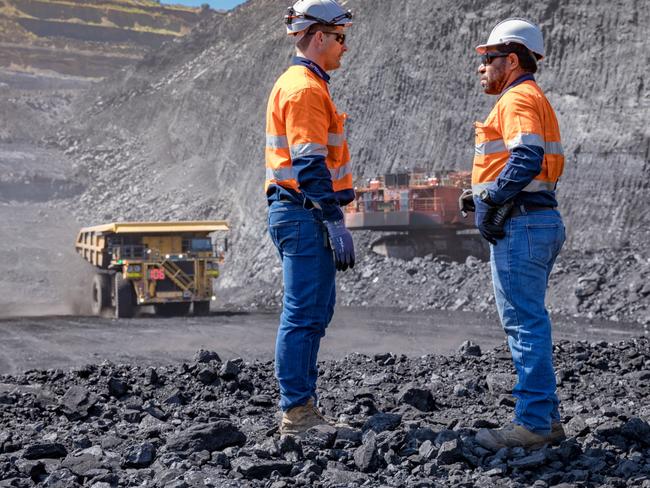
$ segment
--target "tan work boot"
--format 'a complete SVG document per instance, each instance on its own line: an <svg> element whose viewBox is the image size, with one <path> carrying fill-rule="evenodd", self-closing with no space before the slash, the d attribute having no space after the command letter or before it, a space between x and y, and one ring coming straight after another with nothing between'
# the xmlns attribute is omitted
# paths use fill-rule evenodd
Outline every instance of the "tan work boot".
<svg viewBox="0 0 650 488"><path fill-rule="evenodd" d="M293 435L300 435L304 433L310 428L315 426L324 424L329 425L333 425L323 415L315 405L313 399L309 399L305 405L295 407L283 413L280 428L280 435L292 434Z"/></svg>
<svg viewBox="0 0 650 488"><path fill-rule="evenodd" d="M475 438L482 447L495 451L505 447L522 447L528 449L536 449L553 442L558 442L559 436L564 436L564 432L560 422L559 426L554 435L553 424L551 433L545 436L534 433L522 426L512 423L504 427L497 429L480 429Z"/></svg>

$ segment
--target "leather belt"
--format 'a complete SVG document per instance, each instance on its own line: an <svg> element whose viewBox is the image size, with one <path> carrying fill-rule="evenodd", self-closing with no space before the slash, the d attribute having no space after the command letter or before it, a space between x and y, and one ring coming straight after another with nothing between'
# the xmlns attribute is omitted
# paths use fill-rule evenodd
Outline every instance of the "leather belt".
<svg viewBox="0 0 650 488"><path fill-rule="evenodd" d="M549 206L541 206L525 205L517 205L513 207L509 217L516 217L528 214L534 212L538 211L551 210L555 209L555 207Z"/></svg>

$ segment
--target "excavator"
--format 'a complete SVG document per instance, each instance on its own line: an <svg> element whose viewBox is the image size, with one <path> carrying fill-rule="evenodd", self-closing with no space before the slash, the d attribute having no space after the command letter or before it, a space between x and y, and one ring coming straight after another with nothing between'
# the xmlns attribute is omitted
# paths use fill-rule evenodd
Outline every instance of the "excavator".
<svg viewBox="0 0 650 488"><path fill-rule="evenodd" d="M472 219L463 218L459 212L458 199L463 189L471 187L471 173L459 171L439 171L429 175L421 168L410 171L387 173L378 177L371 178L362 186L355 187L356 199L344 208L345 223L348 229L358 231L365 230L380 232L380 236L371 243L372 250L380 255L408 260L418 256L437 255L460 261L472 255L484 260L489 257L489 249L475 227Z"/></svg>

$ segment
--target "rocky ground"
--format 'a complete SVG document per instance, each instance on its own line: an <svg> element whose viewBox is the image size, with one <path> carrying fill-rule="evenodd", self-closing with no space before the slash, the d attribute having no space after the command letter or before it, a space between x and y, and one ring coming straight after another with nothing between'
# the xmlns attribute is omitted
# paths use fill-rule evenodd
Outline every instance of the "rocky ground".
<svg viewBox="0 0 650 488"><path fill-rule="evenodd" d="M650 486L650 341L644 338L614 343L559 342L554 350L567 441L530 452L520 448L488 452L473 440L478 428L496 426L511 418L514 402L510 394L514 381L510 356L504 347L483 354L477 344L465 343L456 355L409 358L388 353L370 357L357 354L321 363L320 385L322 410L349 426L313 428L303 440L275 433L277 396L271 362L221 361L215 352L198 351L192 362L158 368L104 362L70 370L33 370L19 376L0 376L0 486L91 487L143 486L188 487L254 486L279 488L294 486L374 486L409 487L448 486L568 487L585 486Z"/></svg>

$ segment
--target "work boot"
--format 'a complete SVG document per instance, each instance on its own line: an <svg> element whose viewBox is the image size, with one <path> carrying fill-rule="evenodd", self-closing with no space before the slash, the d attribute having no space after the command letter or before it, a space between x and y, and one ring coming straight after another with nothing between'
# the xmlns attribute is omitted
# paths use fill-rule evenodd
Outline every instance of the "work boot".
<svg viewBox="0 0 650 488"><path fill-rule="evenodd" d="M313 399L310 398L306 404L295 407L283 413L280 428L280 435L292 434L298 436L305 433L309 428L319 425L333 425L332 422L328 421L315 405Z"/></svg>
<svg viewBox="0 0 650 488"><path fill-rule="evenodd" d="M553 424L551 433L545 436L534 433L522 426L517 424L512 423L504 427L497 429L480 429L475 438L478 443L483 447L490 450L495 451L505 447L522 447L528 449L534 449L542 447L543 445L559 441L560 436L564 436L564 431L560 423ZM559 424L559 428L556 427L554 432L553 427Z"/></svg>

